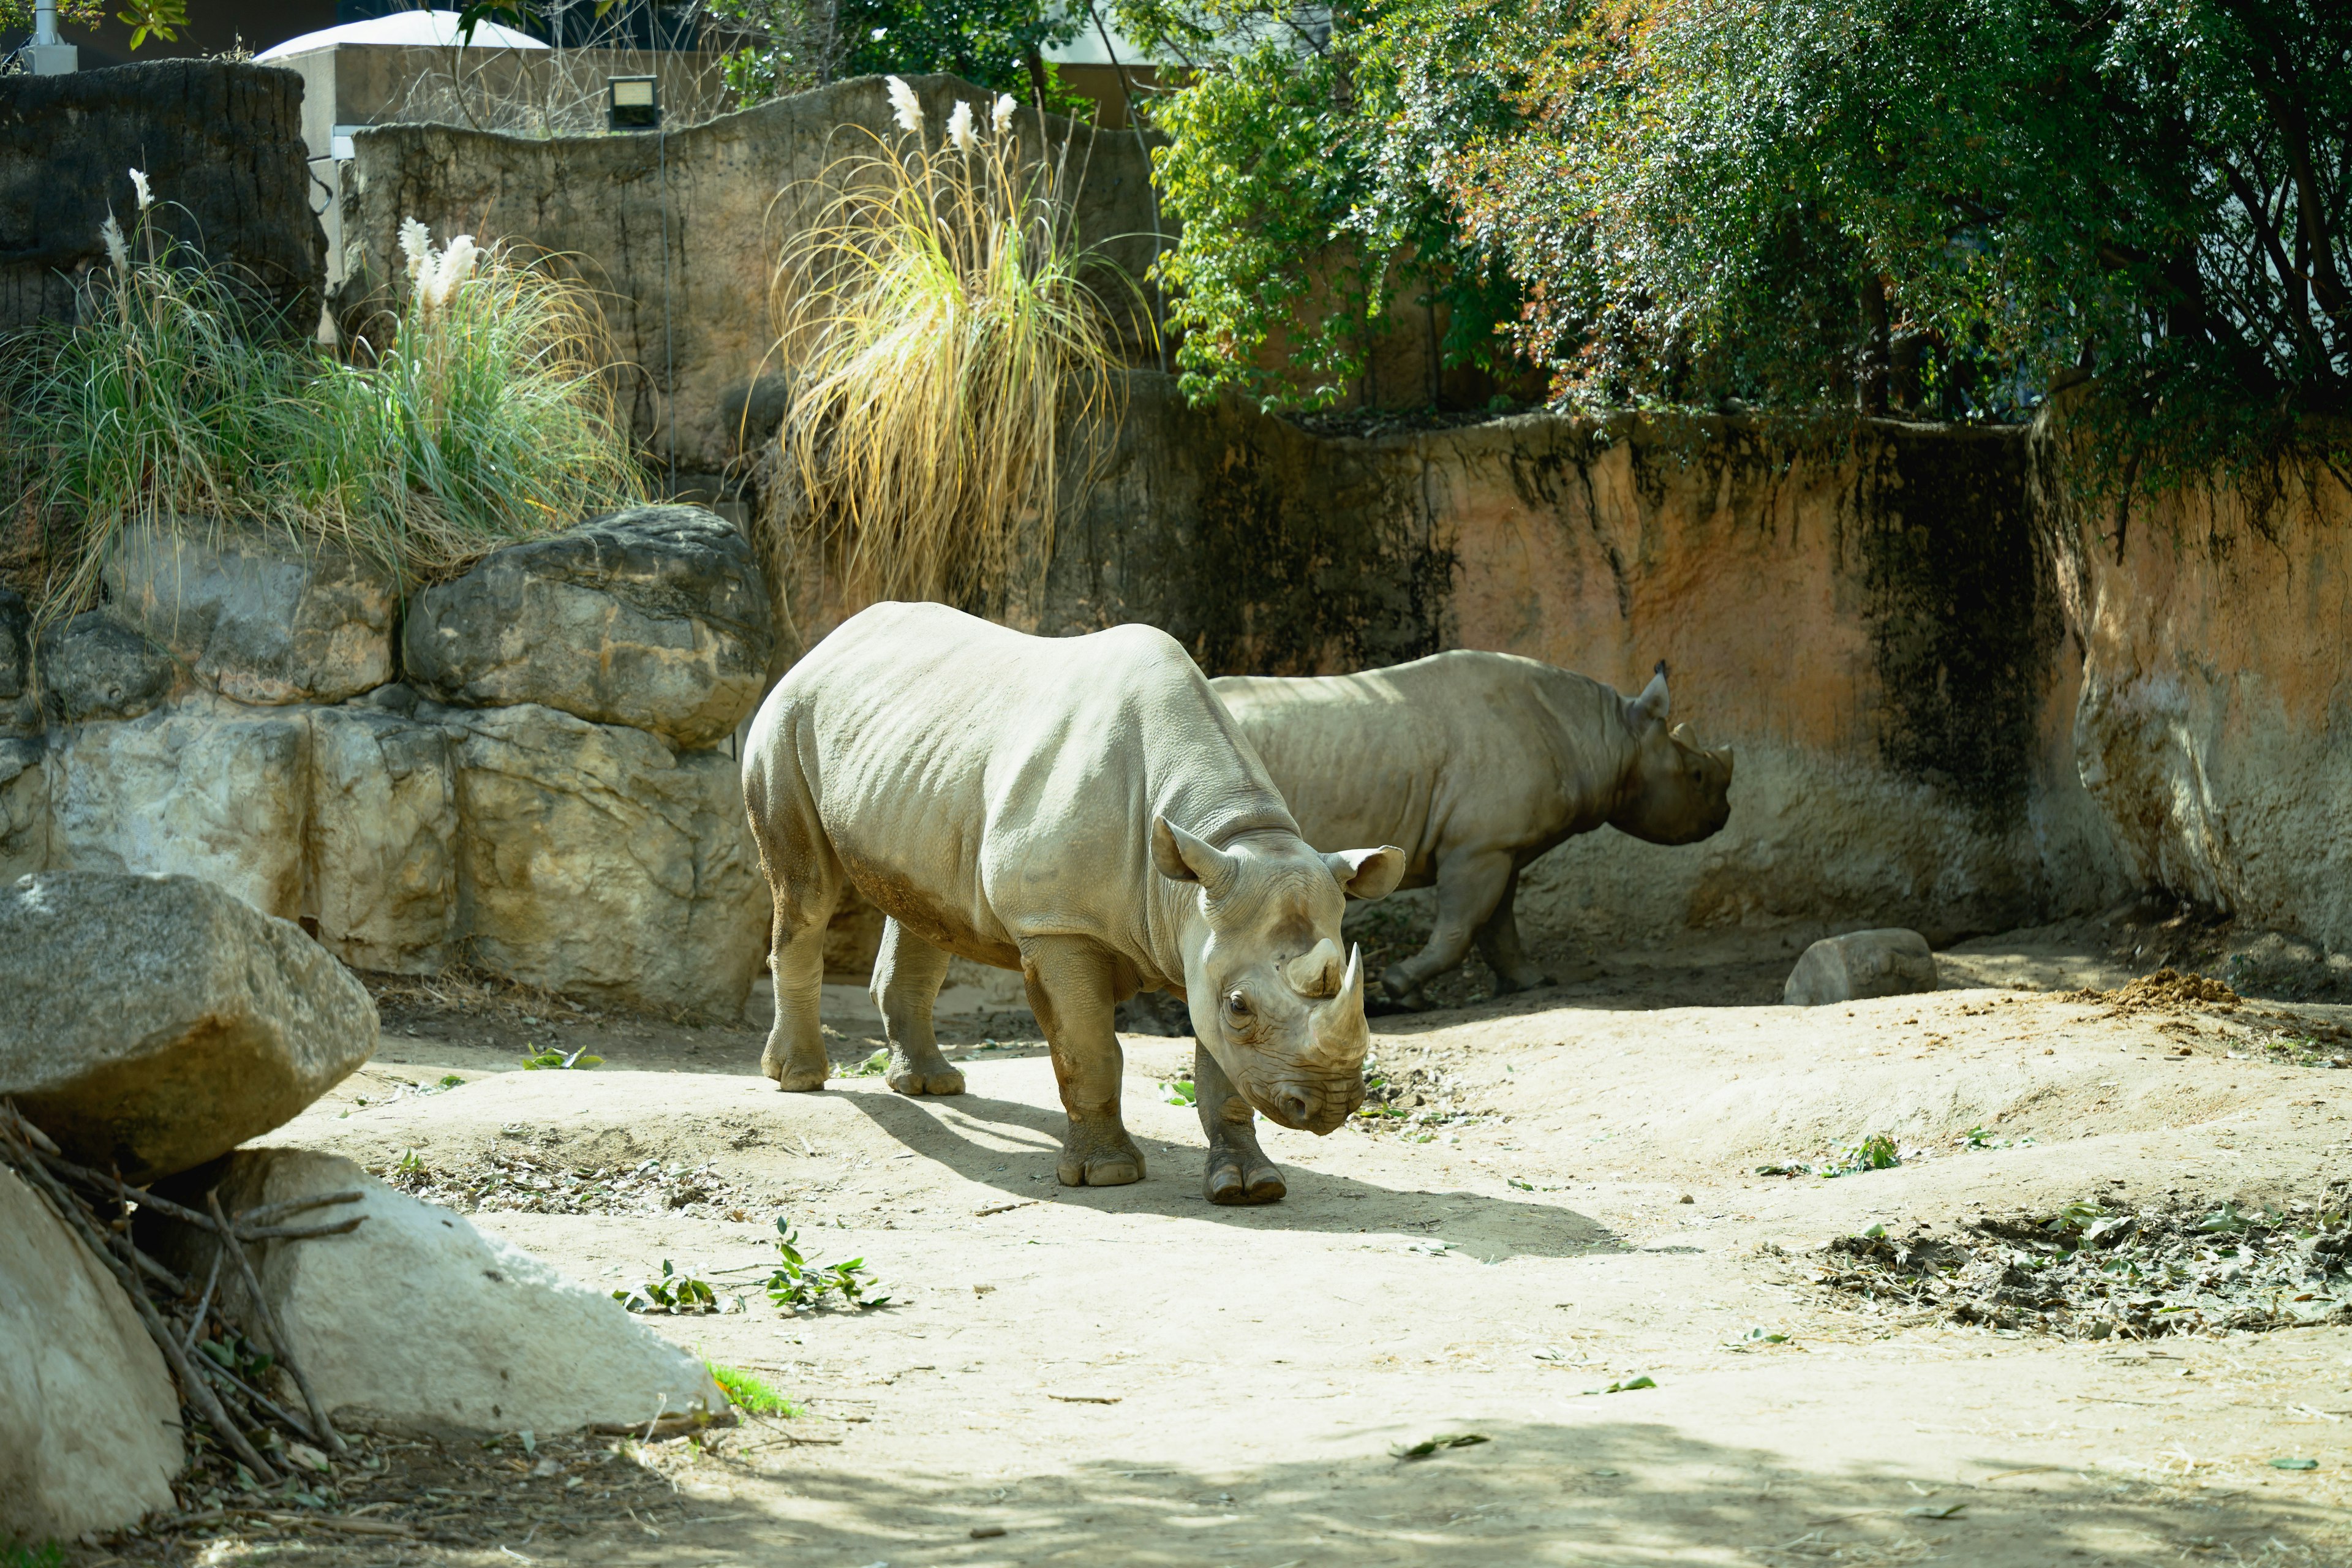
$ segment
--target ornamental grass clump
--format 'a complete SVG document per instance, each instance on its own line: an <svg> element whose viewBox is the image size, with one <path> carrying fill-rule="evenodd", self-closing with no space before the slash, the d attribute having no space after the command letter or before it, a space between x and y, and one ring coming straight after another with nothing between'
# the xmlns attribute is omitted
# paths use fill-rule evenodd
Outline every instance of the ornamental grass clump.
<svg viewBox="0 0 2352 1568"><path fill-rule="evenodd" d="M897 77L887 79L899 134L839 157L825 171L818 219L789 244L778 274L782 353L794 392L780 434L781 454L802 502L793 516L769 521L779 582L794 578L793 560L836 563L850 599L928 598L984 609L1004 594L1018 565L1043 568L1065 478L1064 423L1116 414L1118 333L1094 282L1119 275L1077 235L1068 142L1024 159L1009 96L998 98L983 123L970 102L958 101L935 145L913 89Z"/></svg>
<svg viewBox="0 0 2352 1568"><path fill-rule="evenodd" d="M93 604L106 560L127 526L274 531L304 549L331 543L376 561L410 585L450 574L500 543L567 526L585 514L643 499L646 486L615 399L602 318L589 291L550 268L457 236L438 250L414 220L403 227L409 275L404 297L338 359L263 306L226 269L158 231L145 178L133 172L140 214L129 236L110 216L101 229L109 258L82 282L75 322L45 324L9 340L0 395L17 505L42 531L32 588L44 623Z"/></svg>

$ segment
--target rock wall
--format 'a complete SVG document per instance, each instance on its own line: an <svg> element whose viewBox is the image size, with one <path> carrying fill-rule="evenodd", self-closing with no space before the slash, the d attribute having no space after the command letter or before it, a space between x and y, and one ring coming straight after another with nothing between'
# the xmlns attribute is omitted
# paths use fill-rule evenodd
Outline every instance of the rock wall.
<svg viewBox="0 0 2352 1568"><path fill-rule="evenodd" d="M2084 674L2070 737L2082 775L2133 879L2263 926L2297 932L2338 950L2352 948L2352 494L2341 471L2315 460L2246 471L2158 497L2093 500L2079 493L2063 418L2035 427L2032 488L2072 638L2083 652Z"/></svg>
<svg viewBox="0 0 2352 1568"><path fill-rule="evenodd" d="M731 527L698 507L645 507L492 554L467 574L412 597L404 629L395 592L330 552L295 553L279 539L202 531L133 535L108 565L109 605L44 633L29 680L10 662L0 674L34 695L0 711L0 875L73 869L192 875L306 929L340 959L362 969L430 974L457 961L551 989L672 1015L735 1017L766 954L770 912L740 797L730 733L757 701L770 647L765 594L748 545ZM23 653L28 616L14 595L0 604L0 652Z"/></svg>
<svg viewBox="0 0 2352 1568"><path fill-rule="evenodd" d="M1045 590L1015 608L1013 618L1054 633L1147 619L1180 637L1211 673L1316 673L1370 668L1457 646L1519 653L1582 671L1632 693L1666 659L1677 719L1738 754L1729 826L1698 847L1658 847L1604 828L1548 856L1521 884L1522 924L1613 950L1673 935L1772 930L1795 944L1860 923L1912 925L1939 942L2102 906L2125 890L2125 870L2074 769L2069 727L2083 674L2028 492L2024 433L1872 423L1809 442L1775 437L1747 419L1568 418L1540 414L1368 437L1327 436L1236 408L1192 409L1158 376L1139 376L1098 484L1063 525Z"/></svg>
<svg viewBox="0 0 2352 1568"><path fill-rule="evenodd" d="M0 76L0 331L73 316L79 277L106 258L99 229L110 210L127 230L137 214L128 170L136 166L148 174L158 205L152 216L165 234L200 245L210 259L236 268L285 310L294 329L307 333L317 321L325 257L323 235L313 213L302 126L302 81L291 71L209 60L164 60L51 77Z"/></svg>
<svg viewBox="0 0 2352 1568"><path fill-rule="evenodd" d="M544 139L426 125L383 126L357 132L342 204L347 309L355 307L396 275L398 226L412 216L440 237L464 231L482 239L507 238L566 258L602 292L618 358L629 366L632 427L646 450L666 459L675 444L678 469L709 487L776 427L783 406L770 289L786 237L812 221L823 201L814 183L831 162L893 131L880 79L867 77L769 102L671 133ZM1077 219L1082 236L1100 239L1129 275L1140 277L1152 254L1152 217L1141 153L1131 136L1080 133L1072 158L1086 164ZM959 96L986 109L988 95L950 77L912 77L936 134ZM1015 119L1025 146L1036 145L1034 115ZM1046 127L1057 149L1071 127L1049 116Z"/></svg>

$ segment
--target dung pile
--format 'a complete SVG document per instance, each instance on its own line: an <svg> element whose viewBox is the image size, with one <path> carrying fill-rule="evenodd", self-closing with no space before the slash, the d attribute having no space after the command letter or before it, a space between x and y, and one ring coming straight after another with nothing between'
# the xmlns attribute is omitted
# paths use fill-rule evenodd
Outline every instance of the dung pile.
<svg viewBox="0 0 2352 1568"><path fill-rule="evenodd" d="M2088 988L2066 995L2062 999L2105 1005L2108 1016L2115 1017L2153 1013L2182 1013L2200 1010L2231 1011L2243 1000L2227 983L2194 973L2181 973L2167 966L2106 993Z"/></svg>
<svg viewBox="0 0 2352 1568"><path fill-rule="evenodd" d="M2130 1338L2352 1322L2352 1183L2338 1182L2319 1204L2249 1214L2228 1202L2167 1212L2107 1210L2090 1201L2073 1204L2053 1215L1981 1218L1951 1236L1933 1236L1923 1226L1898 1239L1880 1228L1832 1242L1812 1276L1816 1282L1870 1301L1878 1310L1916 1311L1933 1319L2081 1339Z"/></svg>

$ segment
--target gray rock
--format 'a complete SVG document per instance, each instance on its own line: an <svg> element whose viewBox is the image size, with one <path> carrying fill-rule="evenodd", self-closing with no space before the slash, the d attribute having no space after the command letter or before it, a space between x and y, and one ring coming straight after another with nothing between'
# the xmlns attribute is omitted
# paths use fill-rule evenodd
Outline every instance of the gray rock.
<svg viewBox="0 0 2352 1568"><path fill-rule="evenodd" d="M421 592L411 604L402 642L407 679L437 700L476 708L538 703L599 723L626 725L656 733L688 750L729 735L760 700L772 639L766 591L751 547L737 530L699 506L644 506L591 521L563 534L499 549L462 577Z"/></svg>
<svg viewBox="0 0 2352 1568"><path fill-rule="evenodd" d="M24 875L47 868L49 860L50 813L45 742L38 737L0 737L0 886Z"/></svg>
<svg viewBox="0 0 2352 1568"><path fill-rule="evenodd" d="M178 684L178 672L169 655L105 611L89 611L50 626L40 637L37 670L50 721L67 724L91 720L130 720L143 715L169 700Z"/></svg>
<svg viewBox="0 0 2352 1568"><path fill-rule="evenodd" d="M460 921L472 960L492 972L548 988L674 1016L735 1020L768 952L770 904L741 799L739 763L718 751L675 753L652 735L630 728L598 725L542 706L439 710L457 735Z"/></svg>
<svg viewBox="0 0 2352 1568"><path fill-rule="evenodd" d="M21 879L0 898L0 1089L76 1159L102 1169L114 1163L134 1182L186 1169L281 1124L367 1059L377 1045L377 1014L366 990L297 926L264 915L220 889L192 879L53 870Z"/></svg>
<svg viewBox="0 0 2352 1568"><path fill-rule="evenodd" d="M393 708L352 704L309 710L310 767L308 825L309 908L320 942L357 968L420 974L436 973L455 957L457 800L451 731L437 724L413 721Z"/></svg>
<svg viewBox="0 0 2352 1568"><path fill-rule="evenodd" d="M32 670L31 616L24 599L15 591L0 585L0 737L38 731L42 727L42 717Z"/></svg>
<svg viewBox="0 0 2352 1568"><path fill-rule="evenodd" d="M1934 955L1923 935L1906 929L1887 928L1853 932L1816 942L1801 957L1784 986L1784 1005L1806 1006L1931 991L1939 985Z"/></svg>
<svg viewBox="0 0 2352 1568"><path fill-rule="evenodd" d="M130 721L79 724L53 733L48 756L51 865L82 869L194 876L216 884L263 912L291 920L304 913L311 731L302 711L243 709L217 698L201 697Z"/></svg>
<svg viewBox="0 0 2352 1568"><path fill-rule="evenodd" d="M2352 954L2332 952L2319 945L2287 933L2263 932L2233 946L2221 965L2221 976L2241 994L2284 1000L2330 1003L2352 1002Z"/></svg>
<svg viewBox="0 0 2352 1568"><path fill-rule="evenodd" d="M132 1525L148 1513L174 1504L171 1483L184 1463L178 1396L161 1355L115 1279L15 1172L0 1166L0 1366L7 1370L0 1379L0 1539L37 1542Z"/></svg>
<svg viewBox="0 0 2352 1568"><path fill-rule="evenodd" d="M191 519L179 527L144 526L125 529L105 567L112 615L171 653L201 684L239 701L257 704L334 703L392 680L398 585L392 574L337 549L299 547L281 535L225 531Z"/></svg>
<svg viewBox="0 0 2352 1568"><path fill-rule="evenodd" d="M500 1237L484 1236L463 1216L394 1191L341 1157L301 1149L242 1150L226 1162L217 1190L228 1209L356 1189L362 1202L332 1214L363 1215L356 1230L336 1237L260 1244L256 1259L259 1281L302 1369L328 1411L431 1427L553 1435L597 1422L650 1422L658 1413L723 1412L728 1404L701 1361L631 1318L607 1293L572 1280ZM158 1242L168 1260L204 1273L206 1240L194 1232ZM224 1279L224 1309L232 1320L253 1321L241 1279Z"/></svg>

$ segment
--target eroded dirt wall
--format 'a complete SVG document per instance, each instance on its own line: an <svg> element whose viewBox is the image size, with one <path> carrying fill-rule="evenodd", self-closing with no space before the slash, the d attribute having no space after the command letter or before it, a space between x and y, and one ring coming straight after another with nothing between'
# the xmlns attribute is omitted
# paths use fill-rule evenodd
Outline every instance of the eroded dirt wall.
<svg viewBox="0 0 2352 1568"><path fill-rule="evenodd" d="M2352 948L2352 496L2342 476L2319 463L2256 468L2156 498L2087 500L2071 481L2069 443L2062 428L2046 423L2034 430L2032 484L2070 628L2086 667L2071 736L2083 777L2135 879L2221 908L2253 923L2298 932L2338 950Z"/></svg>
<svg viewBox="0 0 2352 1568"><path fill-rule="evenodd" d="M2120 867L2074 770L2069 736L2081 671L2028 500L2023 433L1876 424L1801 447L1768 438L1742 420L1569 419L1539 415L1365 439L1328 438L1235 408L1193 409L1141 376L1105 479L1064 527L1037 629L1065 633L1140 618L1174 632L1213 673L1313 673L1360 668L1463 646L1538 657L1634 691L1661 658L1669 663L1675 711L1705 742L1738 748L1731 823L1703 846L1661 848L1605 829L1548 856L1522 884L1523 921L1612 950L1667 936L1778 931L1792 944L1826 930L1881 922L1914 925L1938 942L2095 908L2123 892Z"/></svg>

